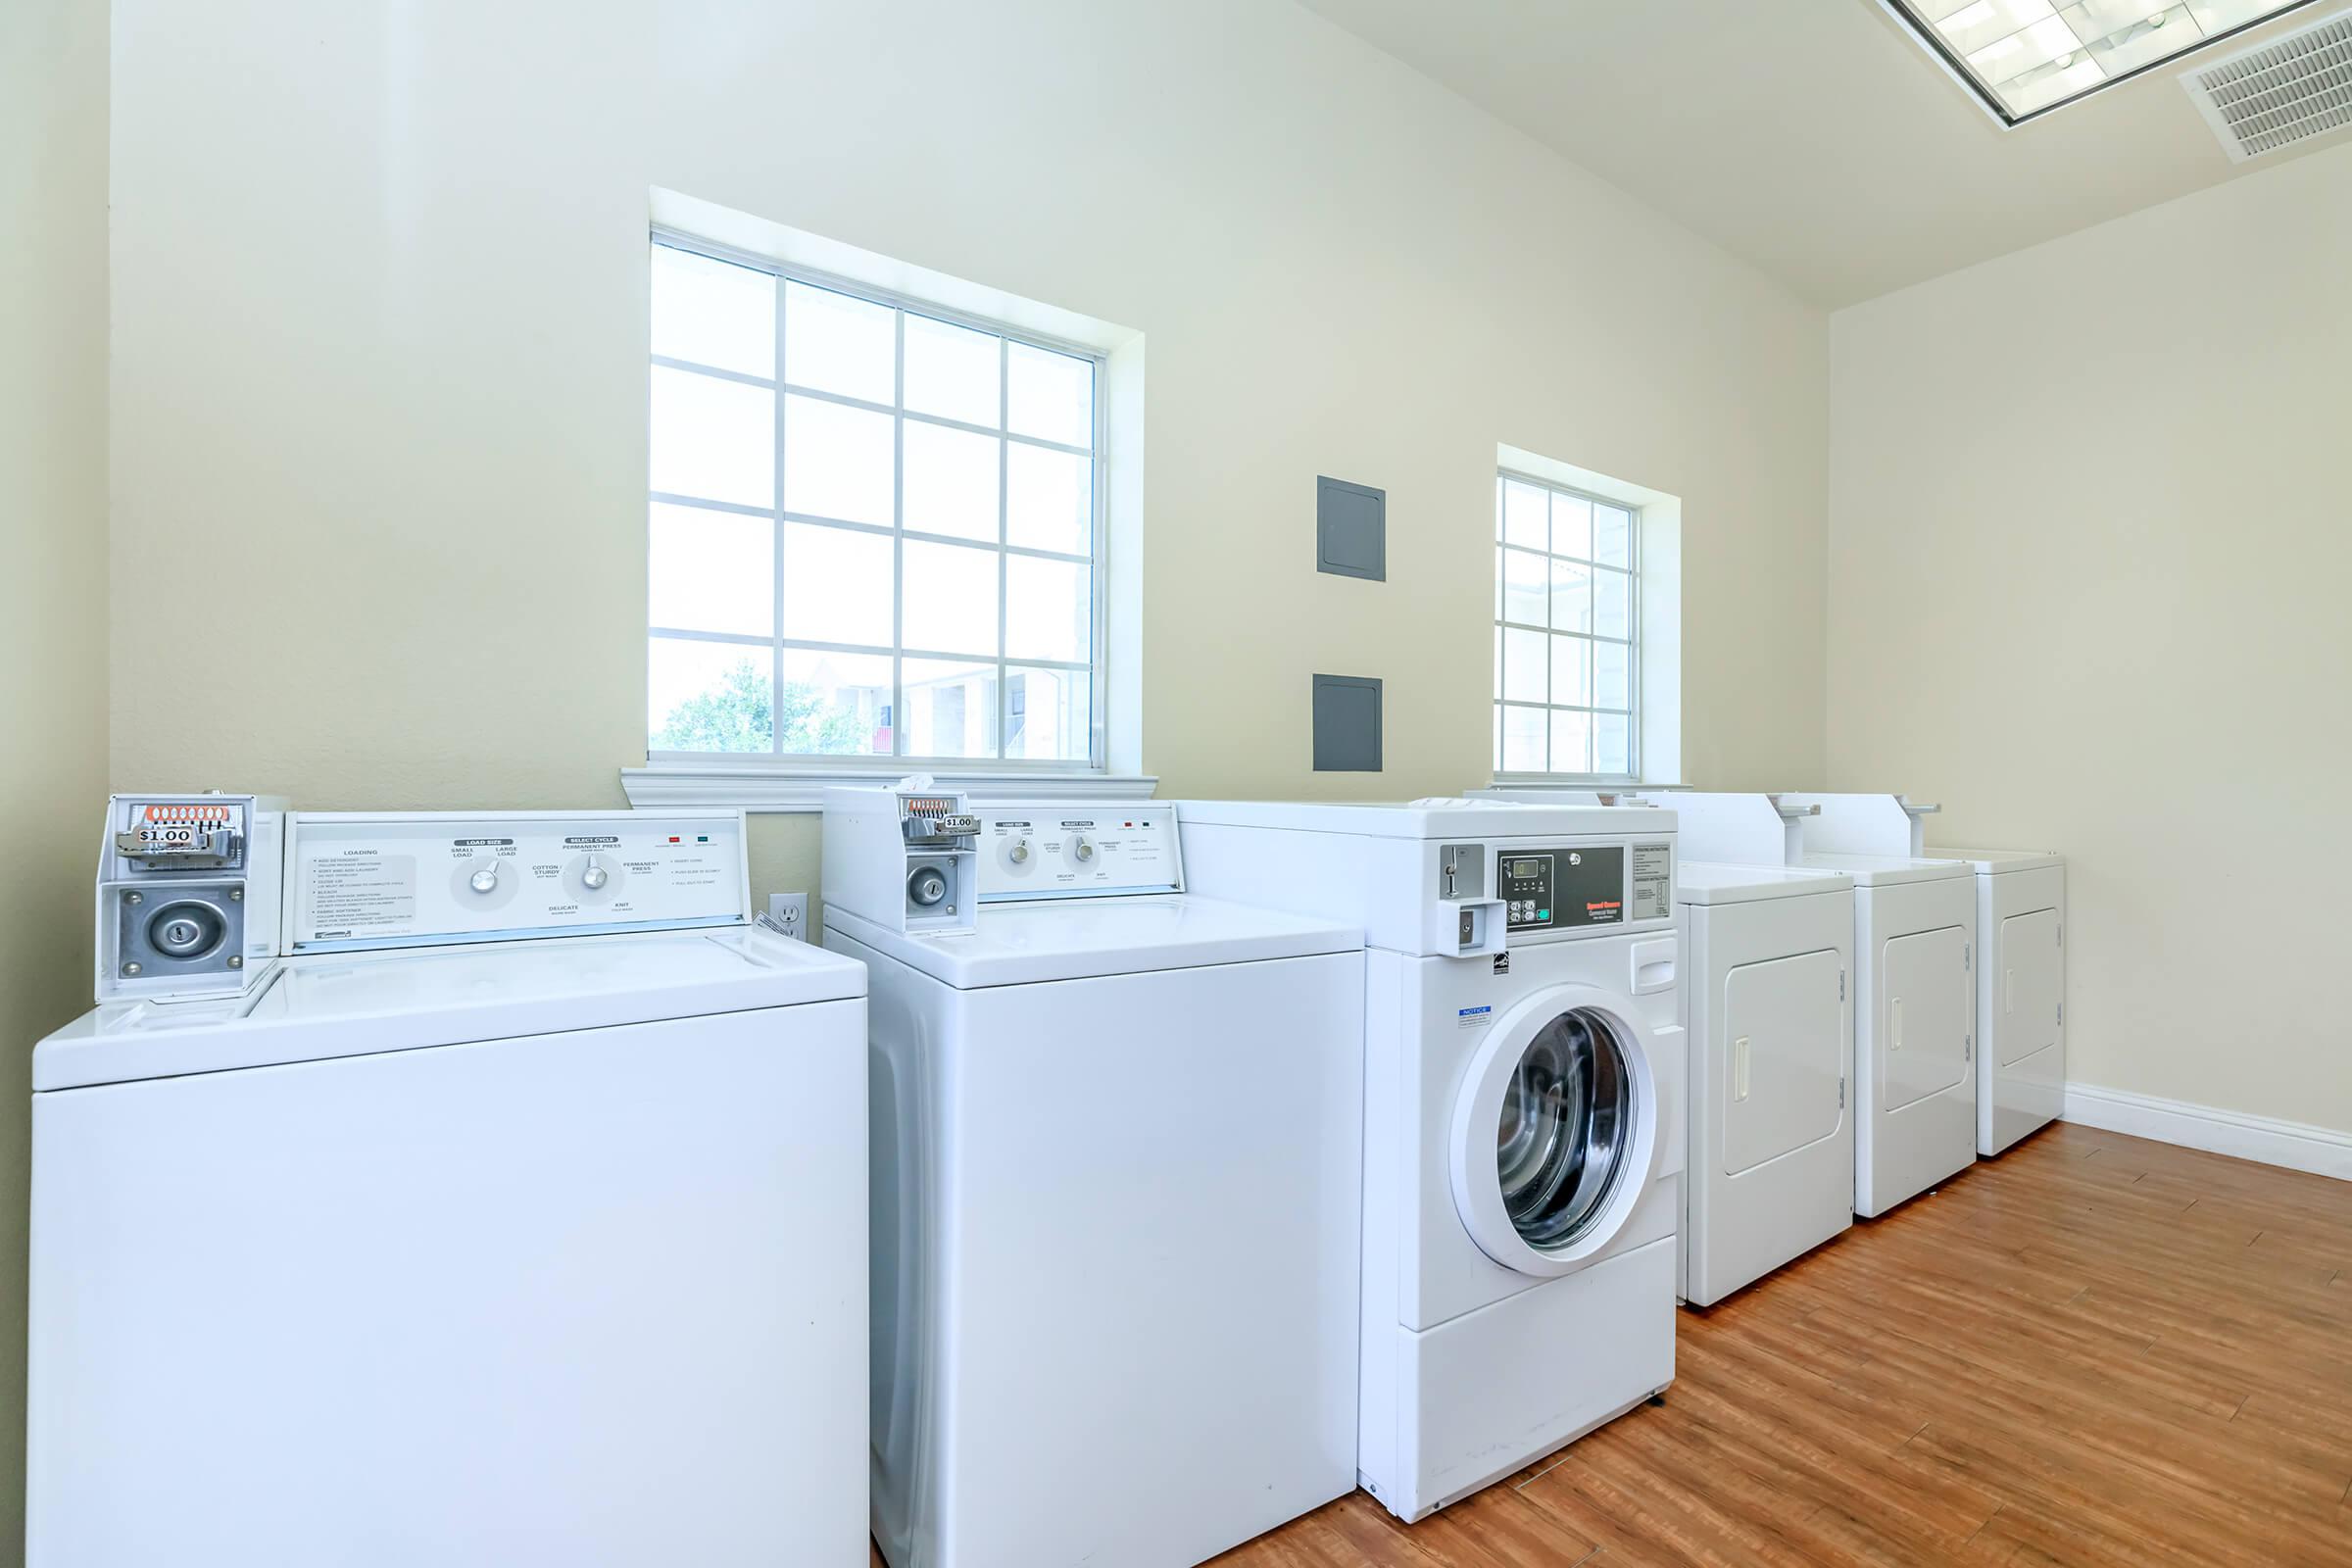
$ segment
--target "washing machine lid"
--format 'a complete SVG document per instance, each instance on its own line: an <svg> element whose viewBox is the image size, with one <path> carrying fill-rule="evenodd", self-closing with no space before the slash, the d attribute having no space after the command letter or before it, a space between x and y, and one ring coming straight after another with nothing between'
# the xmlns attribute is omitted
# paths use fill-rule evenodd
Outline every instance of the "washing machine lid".
<svg viewBox="0 0 2352 1568"><path fill-rule="evenodd" d="M1157 895L984 906L974 932L937 935L896 933L851 913L827 911L832 929L959 990L966 990L1360 951L1364 937L1359 927L1192 895Z"/></svg>
<svg viewBox="0 0 2352 1568"><path fill-rule="evenodd" d="M1848 873L1820 869L1739 865L1720 862L1685 861L1677 866L1676 902L1703 906L1750 903L1792 897L1811 896L1851 890L1855 879Z"/></svg>
<svg viewBox="0 0 2352 1568"><path fill-rule="evenodd" d="M1850 876L1857 887L1881 886L1944 880L1975 875L1972 866L1958 859L1932 859L1883 856L1807 853L1801 862L1804 867L1838 871Z"/></svg>
<svg viewBox="0 0 2352 1568"><path fill-rule="evenodd" d="M1488 839L1518 836L1592 836L1664 835L1676 829L1671 805L1635 808L1590 805L1538 805L1493 799L1446 798L1392 804L1281 803L1184 800L1177 804L1181 823L1290 829L1373 837L1417 840Z"/></svg>
<svg viewBox="0 0 2352 1568"><path fill-rule="evenodd" d="M1926 852L1931 857L1948 858L1968 863L1978 874L1996 874L2064 867L2064 856L2056 852L1973 849L1929 846Z"/></svg>
<svg viewBox="0 0 2352 1568"><path fill-rule="evenodd" d="M40 1043L33 1055L33 1086L36 1092L859 998L866 994L865 968L854 959L755 928L547 940L291 957L244 997L210 1002L119 1004L93 1010Z"/></svg>

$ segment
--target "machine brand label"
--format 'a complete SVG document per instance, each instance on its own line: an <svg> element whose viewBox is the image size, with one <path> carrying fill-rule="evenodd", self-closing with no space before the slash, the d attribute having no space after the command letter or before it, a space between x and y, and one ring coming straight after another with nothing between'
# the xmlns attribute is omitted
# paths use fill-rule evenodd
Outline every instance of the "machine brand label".
<svg viewBox="0 0 2352 1568"><path fill-rule="evenodd" d="M1499 975L1508 974L1510 970L1510 955L1506 952L1494 956L1493 961L1493 973Z"/></svg>

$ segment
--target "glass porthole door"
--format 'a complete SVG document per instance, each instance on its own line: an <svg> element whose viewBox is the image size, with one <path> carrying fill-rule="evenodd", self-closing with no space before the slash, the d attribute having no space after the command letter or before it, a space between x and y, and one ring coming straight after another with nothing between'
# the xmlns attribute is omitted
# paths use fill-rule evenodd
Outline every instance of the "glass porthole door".
<svg viewBox="0 0 2352 1568"><path fill-rule="evenodd" d="M1455 1106L1452 1158L1456 1203L1478 1246L1498 1263L1532 1274L1564 1273L1607 1245L1624 1224L1648 1181L1655 1146L1656 1096L1647 1053L1629 1004L1587 988L1567 987L1528 999L1497 1021L1474 1056Z"/></svg>

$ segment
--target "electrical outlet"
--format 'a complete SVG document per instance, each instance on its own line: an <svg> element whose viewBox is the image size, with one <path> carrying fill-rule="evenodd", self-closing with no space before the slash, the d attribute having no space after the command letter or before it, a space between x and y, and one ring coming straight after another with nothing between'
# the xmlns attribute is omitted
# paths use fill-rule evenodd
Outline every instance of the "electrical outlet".
<svg viewBox="0 0 2352 1568"><path fill-rule="evenodd" d="M770 894L767 914L789 935L804 942L809 940L808 925L808 896L804 892Z"/></svg>

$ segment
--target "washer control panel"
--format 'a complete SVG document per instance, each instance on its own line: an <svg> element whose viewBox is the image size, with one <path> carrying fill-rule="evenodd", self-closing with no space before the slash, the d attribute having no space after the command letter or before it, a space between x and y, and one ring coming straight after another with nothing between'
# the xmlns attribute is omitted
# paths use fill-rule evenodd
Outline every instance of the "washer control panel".
<svg viewBox="0 0 2352 1568"><path fill-rule="evenodd" d="M977 841L982 903L1097 895L1179 892L1183 887L1176 813L1172 804L1150 802L1109 805L1064 802L991 803L980 808Z"/></svg>
<svg viewBox="0 0 2352 1568"><path fill-rule="evenodd" d="M747 923L750 910L742 814L612 811L570 813L295 813L289 834L285 946L289 954Z"/></svg>
<svg viewBox="0 0 2352 1568"><path fill-rule="evenodd" d="M1672 913L1672 845L1662 842L1502 849L1498 857L1497 895L1504 904L1509 931L1530 932L1616 925L1669 918Z"/></svg>

